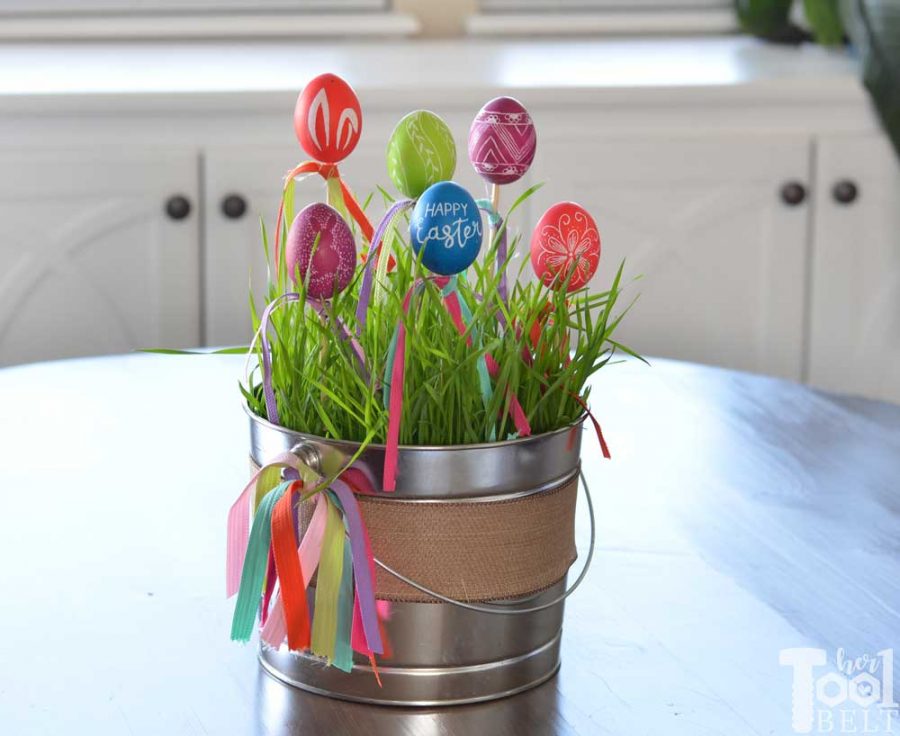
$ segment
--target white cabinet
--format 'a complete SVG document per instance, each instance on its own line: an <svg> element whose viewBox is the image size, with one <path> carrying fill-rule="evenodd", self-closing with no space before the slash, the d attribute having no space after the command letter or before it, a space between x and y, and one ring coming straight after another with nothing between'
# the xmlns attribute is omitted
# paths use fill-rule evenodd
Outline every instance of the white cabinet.
<svg viewBox="0 0 900 736"><path fill-rule="evenodd" d="M149 148L133 150L0 150L0 366L44 359L129 351L141 347L178 347L196 345L199 339L199 232L197 224L197 157L195 153ZM182 220L173 219L164 212L167 199L177 195L191 208Z"/></svg>
<svg viewBox="0 0 900 736"><path fill-rule="evenodd" d="M817 148L817 187L813 242L809 381L820 388L900 402L900 165L896 154L883 135L822 137Z"/></svg>
<svg viewBox="0 0 900 736"><path fill-rule="evenodd" d="M275 147L248 147L209 149L205 154L204 249L205 339L207 344L217 346L249 344L251 337L249 298L251 288L259 310L267 275L260 220L264 222L269 238L273 239L281 182L297 156L296 149ZM229 217L223 210L225 199L230 196L238 197L245 205L246 211L238 217ZM321 181L309 182L321 187Z"/></svg>
<svg viewBox="0 0 900 736"><path fill-rule="evenodd" d="M569 199L585 206L597 220L602 246L601 265L592 283L596 289L607 289L622 258L628 285L622 305L639 295L617 338L646 355L669 357L767 373L795 379L801 378L808 202L790 206L781 199L780 188L787 182L797 182L807 189L810 166L809 139L802 136L731 136L698 138L588 138L588 131L578 138L539 140L538 159L533 167L546 183L532 202L532 222L551 203Z"/></svg>
<svg viewBox="0 0 900 736"><path fill-rule="evenodd" d="M714 116L704 119L698 106L672 116L678 127L638 106L620 110L585 97L566 117L558 115L551 99L537 95L530 108L539 132L537 157L527 177L500 190L503 212L529 184L545 183L511 222L511 236L522 236L510 270L527 263L531 228L545 208L559 200L577 200L596 216L602 240L602 262L591 288L607 288L621 259L627 261L623 307L639 295L617 338L645 355L676 358L806 380L826 389L900 401L900 164L885 137L864 118L844 134L813 121L765 128L754 118L741 129ZM61 141L57 150L8 142L0 149L0 365L155 347L246 345L251 340L248 301L251 286L261 309L266 273L260 230L260 216L272 237L284 174L306 157L294 139L282 99L270 111L241 118L234 110L210 120L196 113L191 134L149 122L130 148L121 142L123 120L106 124L102 146L65 138L61 127L37 129L35 135ZM339 168L361 202L374 191L369 213L374 225L386 210L379 186L396 195L386 172L385 150L392 128L410 107L393 100L371 107L358 148ZM457 138L458 162L454 178L480 198L486 190L468 162L465 134L483 98L418 101L446 119ZM296 207L325 198L324 181L313 175L297 186ZM192 207L183 220L167 216L165 203L180 194ZM854 201L838 202L833 190L840 181L856 184ZM806 197L790 205L781 190L793 182ZM226 211L222 204L231 195L243 205ZM722 112L721 119L744 120L734 110Z"/></svg>

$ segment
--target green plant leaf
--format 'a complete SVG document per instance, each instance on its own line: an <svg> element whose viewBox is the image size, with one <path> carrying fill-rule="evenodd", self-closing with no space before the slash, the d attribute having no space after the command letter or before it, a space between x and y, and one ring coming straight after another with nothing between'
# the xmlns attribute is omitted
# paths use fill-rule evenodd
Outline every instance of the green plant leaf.
<svg viewBox="0 0 900 736"><path fill-rule="evenodd" d="M900 6L893 0L850 0L841 4L842 15L849 34L859 54L862 64L863 81L870 93L885 128L896 150L900 156Z"/></svg>

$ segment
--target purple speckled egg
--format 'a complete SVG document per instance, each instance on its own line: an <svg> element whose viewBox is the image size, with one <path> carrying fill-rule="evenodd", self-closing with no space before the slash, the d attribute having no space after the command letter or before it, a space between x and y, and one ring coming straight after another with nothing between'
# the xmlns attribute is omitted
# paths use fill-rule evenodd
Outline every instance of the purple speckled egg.
<svg viewBox="0 0 900 736"><path fill-rule="evenodd" d="M285 256L288 273L293 280L299 269L299 279L308 280L307 295L316 298L329 298L347 287L353 277L356 261L356 247L350 228L335 209L324 203L313 203L304 208L295 218L290 228L287 238Z"/></svg>
<svg viewBox="0 0 900 736"><path fill-rule="evenodd" d="M517 181L526 173L534 158L537 143L535 127L528 112L520 102L510 97L497 97L486 104L475 117L470 128L468 143L469 158L477 173L492 184L507 184Z"/></svg>

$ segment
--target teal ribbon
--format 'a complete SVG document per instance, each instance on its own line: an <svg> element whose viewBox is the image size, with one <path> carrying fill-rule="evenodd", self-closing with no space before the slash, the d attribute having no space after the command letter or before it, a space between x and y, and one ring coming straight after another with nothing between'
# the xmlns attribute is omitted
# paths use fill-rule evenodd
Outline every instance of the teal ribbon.
<svg viewBox="0 0 900 736"><path fill-rule="evenodd" d="M274 488L263 497L254 516L241 575L241 579L232 622L231 640L246 642L250 640L253 632L267 569L271 538L271 518L273 509L290 485L292 481L285 481Z"/></svg>
<svg viewBox="0 0 900 736"><path fill-rule="evenodd" d="M502 224L502 218L494 208L490 199L476 199L476 206L486 213L490 225L497 228Z"/></svg>
<svg viewBox="0 0 900 736"><path fill-rule="evenodd" d="M385 409L389 409L391 391L390 380L393 370L393 366L396 353L400 324L398 323L393 332L388 349L384 372L384 379L382 382L382 387L383 405Z"/></svg>
<svg viewBox="0 0 900 736"><path fill-rule="evenodd" d="M338 617L333 659L332 664L339 669L346 672L351 672L353 664L351 641L351 634L352 616L354 596L353 591L352 556L349 541L344 546L344 556L339 594Z"/></svg>
<svg viewBox="0 0 900 736"><path fill-rule="evenodd" d="M487 409L493 394L493 389L485 357L483 353L476 362L476 368L478 375L479 385L484 405ZM455 292L463 322L468 329L474 319L471 311L458 289L458 279L455 274L441 291L444 298ZM474 346L480 348L482 343L479 331L475 327L471 332ZM490 441L496 441L496 428L491 429Z"/></svg>

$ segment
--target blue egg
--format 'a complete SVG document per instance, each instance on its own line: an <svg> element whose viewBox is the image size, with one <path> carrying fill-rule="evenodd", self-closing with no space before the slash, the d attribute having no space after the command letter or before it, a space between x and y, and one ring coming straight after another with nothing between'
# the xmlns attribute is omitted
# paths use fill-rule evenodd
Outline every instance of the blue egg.
<svg viewBox="0 0 900 736"><path fill-rule="evenodd" d="M432 272L443 275L452 275L463 271L474 262L480 250L483 238L481 215L473 198L462 186L450 181L436 183L423 192L414 208L410 222L410 232L412 245L417 257L424 248L421 258L423 265Z"/></svg>

